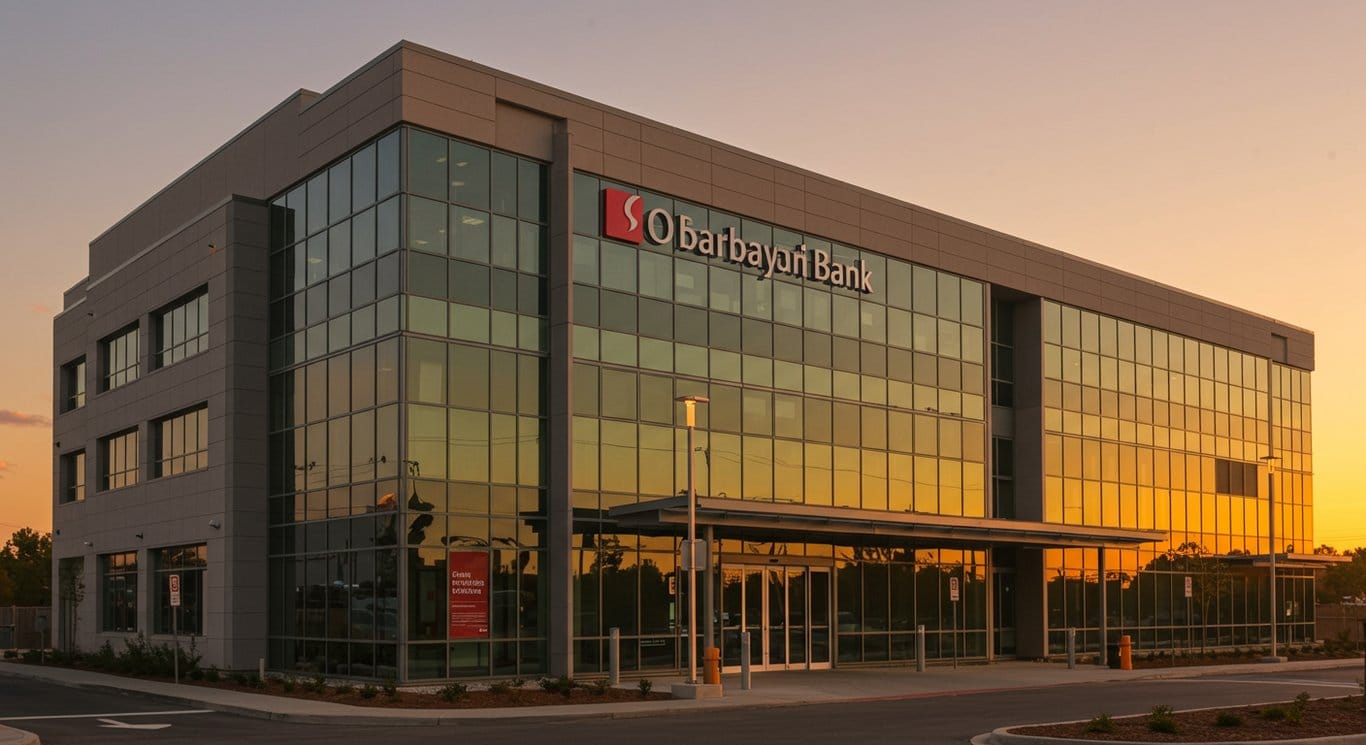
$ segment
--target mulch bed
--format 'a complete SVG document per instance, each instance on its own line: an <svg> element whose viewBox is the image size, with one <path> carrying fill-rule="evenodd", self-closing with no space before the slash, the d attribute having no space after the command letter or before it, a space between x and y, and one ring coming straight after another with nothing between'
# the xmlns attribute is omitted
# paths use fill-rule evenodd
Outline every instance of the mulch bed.
<svg viewBox="0 0 1366 745"><path fill-rule="evenodd" d="M580 688L573 689L568 697L558 692L545 691L531 683L527 687L500 692L485 690L470 690L457 700L449 702L435 693L400 690L392 697L379 688L370 699L362 696L363 686L356 686L354 690L342 692L330 687L320 693L305 689L305 679L297 679L292 690L287 692L281 680L271 677L263 688L240 685L230 679L216 682L198 681L182 681L188 684L254 693L360 706L387 708L446 709L475 709L590 704L668 700L672 697L668 692L652 691L645 697L636 689L613 688L601 693Z"/></svg>
<svg viewBox="0 0 1366 745"><path fill-rule="evenodd" d="M1091 740L1100 742L1117 741L1164 743L1202 743L1267 741L1359 734L1366 732L1366 710L1361 696L1344 698L1310 700L1299 724L1264 717L1263 711L1274 707L1288 712L1291 706L1289 702L1276 706L1248 706L1175 713L1176 733L1154 732L1148 728L1148 716L1113 718L1113 732L1086 732L1087 722L1040 726L1014 727L1010 731L1015 734ZM1217 726L1216 719L1223 711L1241 717L1242 723L1236 726Z"/></svg>

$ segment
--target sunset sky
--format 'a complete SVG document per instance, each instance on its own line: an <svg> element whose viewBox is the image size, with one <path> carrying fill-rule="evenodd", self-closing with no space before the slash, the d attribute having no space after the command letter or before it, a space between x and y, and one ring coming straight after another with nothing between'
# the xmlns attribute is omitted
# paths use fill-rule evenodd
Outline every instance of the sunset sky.
<svg viewBox="0 0 1366 745"><path fill-rule="evenodd" d="M951 215L1307 328L1318 337L1314 400L1315 540L1341 549L1366 545L1366 470L1361 469L1366 396L1357 377L1366 373L1361 284L1366 265L1366 2L735 2L378 2L0 2L0 252L0 316L7 322L0 362L0 539L22 526L51 528L52 321L64 291L85 276L87 242L299 87L323 91L403 37Z"/></svg>

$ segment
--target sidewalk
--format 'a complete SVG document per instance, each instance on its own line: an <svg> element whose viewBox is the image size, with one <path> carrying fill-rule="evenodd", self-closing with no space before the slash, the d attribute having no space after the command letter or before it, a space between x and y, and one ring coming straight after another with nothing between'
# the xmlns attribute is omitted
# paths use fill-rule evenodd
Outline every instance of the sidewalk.
<svg viewBox="0 0 1366 745"><path fill-rule="evenodd" d="M886 700L1111 681L1186 678L1209 674L1244 674L1269 671L1306 670L1361 666L1360 659L1331 660L1123 671L1094 666L1080 666L1070 671L1064 664L1011 661L953 667L935 666L920 674L912 668L883 668L755 673L751 691L740 690L738 676L723 676L724 698L718 699L651 701L485 709L392 709L351 705L122 677L82 670L0 662L0 675L37 679L66 686L130 692L152 696L171 703L259 718L308 723L411 725L434 725L470 720L510 719L549 720L644 717L724 709L777 707L827 703ZM682 677L653 678L656 690L663 691Z"/></svg>

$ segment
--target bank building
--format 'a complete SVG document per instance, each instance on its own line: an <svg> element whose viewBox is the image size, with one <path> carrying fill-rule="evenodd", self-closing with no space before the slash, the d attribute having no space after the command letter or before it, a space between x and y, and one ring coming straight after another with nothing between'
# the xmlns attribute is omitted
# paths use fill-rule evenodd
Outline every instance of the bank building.
<svg viewBox="0 0 1366 745"><path fill-rule="evenodd" d="M623 672L663 676L688 668L688 578L679 561L694 467L696 536L708 543L698 582L701 647L718 646L725 670L738 669L744 631L755 670L914 664L921 625L928 662L1060 656L1070 627L1083 651L1101 652L1127 634L1136 651L1243 646L1282 644L1313 639L1312 332L838 181L422 46L402 41L323 93L298 90L90 242L88 266L54 319L54 576L57 644L89 650L142 633L157 644L192 635L207 665L401 681L604 673L610 629L618 629ZM680 398L699 397L691 447Z"/></svg>

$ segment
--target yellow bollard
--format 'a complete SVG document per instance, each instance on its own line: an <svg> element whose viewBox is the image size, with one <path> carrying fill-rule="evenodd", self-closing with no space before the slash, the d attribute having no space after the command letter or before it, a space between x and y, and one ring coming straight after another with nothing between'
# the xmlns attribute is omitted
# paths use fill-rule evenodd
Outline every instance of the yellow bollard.
<svg viewBox="0 0 1366 745"><path fill-rule="evenodd" d="M720 648L710 647L705 650L704 661L704 683L709 684L720 684Z"/></svg>
<svg viewBox="0 0 1366 745"><path fill-rule="evenodd" d="M1131 650L1132 644L1130 635L1121 635L1119 642L1119 655L1120 669L1125 670L1132 670L1132 663Z"/></svg>

